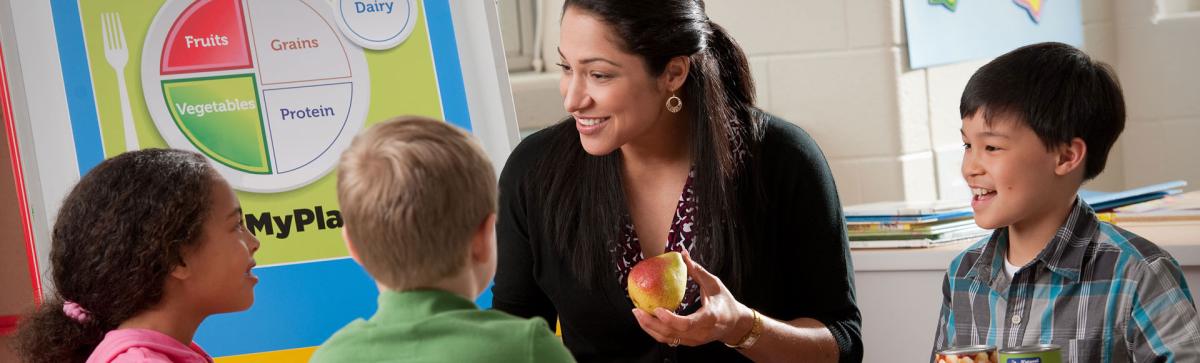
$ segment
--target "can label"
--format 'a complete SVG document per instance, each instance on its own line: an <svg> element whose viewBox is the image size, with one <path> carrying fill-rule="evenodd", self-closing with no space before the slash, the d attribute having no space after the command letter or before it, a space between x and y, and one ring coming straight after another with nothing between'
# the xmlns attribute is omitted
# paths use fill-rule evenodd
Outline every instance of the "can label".
<svg viewBox="0 0 1200 363"><path fill-rule="evenodd" d="M1060 349L1056 346L1042 346L1028 351L1001 349L999 352L999 361L1002 363L1062 363Z"/></svg>

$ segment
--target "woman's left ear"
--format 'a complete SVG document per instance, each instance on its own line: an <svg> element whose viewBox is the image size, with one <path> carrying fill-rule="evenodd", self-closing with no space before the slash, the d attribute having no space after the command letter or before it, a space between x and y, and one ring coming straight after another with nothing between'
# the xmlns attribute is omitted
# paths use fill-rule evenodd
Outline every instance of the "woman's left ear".
<svg viewBox="0 0 1200 363"><path fill-rule="evenodd" d="M682 86L686 80L690 69L690 58L686 56L676 56L668 62L660 78L660 83L664 90L671 93L677 92Z"/></svg>
<svg viewBox="0 0 1200 363"><path fill-rule="evenodd" d="M1058 158L1055 170L1056 174L1063 176L1067 175L1074 171L1083 167L1087 151L1087 144L1080 138L1077 137L1059 147L1058 154Z"/></svg>

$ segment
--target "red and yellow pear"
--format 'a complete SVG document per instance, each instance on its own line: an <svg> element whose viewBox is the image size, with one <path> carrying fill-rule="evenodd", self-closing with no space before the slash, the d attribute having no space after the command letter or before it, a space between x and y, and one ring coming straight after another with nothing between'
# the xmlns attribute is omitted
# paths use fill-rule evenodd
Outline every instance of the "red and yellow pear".
<svg viewBox="0 0 1200 363"><path fill-rule="evenodd" d="M645 312L652 314L656 308L661 307L669 311L674 311L680 306L686 290L687 272L682 255L677 252L669 252L643 260L633 267L628 276L627 287L629 295L634 305Z"/></svg>

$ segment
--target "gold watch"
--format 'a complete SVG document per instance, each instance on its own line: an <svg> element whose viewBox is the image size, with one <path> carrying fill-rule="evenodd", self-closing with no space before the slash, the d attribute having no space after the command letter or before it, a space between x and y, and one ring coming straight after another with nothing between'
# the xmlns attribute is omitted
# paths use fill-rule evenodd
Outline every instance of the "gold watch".
<svg viewBox="0 0 1200 363"><path fill-rule="evenodd" d="M726 346L732 348L741 350L743 349L747 349L753 346L761 335L763 329L763 325L761 317L757 311L752 308L753 322L752 329L743 337L737 343L732 345L725 343Z"/></svg>

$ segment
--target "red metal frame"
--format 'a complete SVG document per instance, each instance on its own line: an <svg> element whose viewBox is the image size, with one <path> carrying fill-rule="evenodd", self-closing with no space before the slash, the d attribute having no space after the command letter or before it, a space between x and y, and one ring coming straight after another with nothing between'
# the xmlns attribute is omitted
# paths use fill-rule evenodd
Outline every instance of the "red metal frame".
<svg viewBox="0 0 1200 363"><path fill-rule="evenodd" d="M22 225L22 231L25 237L26 253L27 262L35 304L40 304L42 299L41 277L40 276L36 248L29 211L29 204L27 199L21 160L12 108L12 104L8 84L7 70L4 64L4 52L0 46L0 105L4 126L8 136L7 143L10 153L10 161L15 181L18 205L21 211ZM0 316L0 335L7 335L16 328L18 316Z"/></svg>
<svg viewBox="0 0 1200 363"><path fill-rule="evenodd" d="M9 335L16 330L17 324L20 316L10 315L12 316L0 316L0 336L5 336Z"/></svg>

